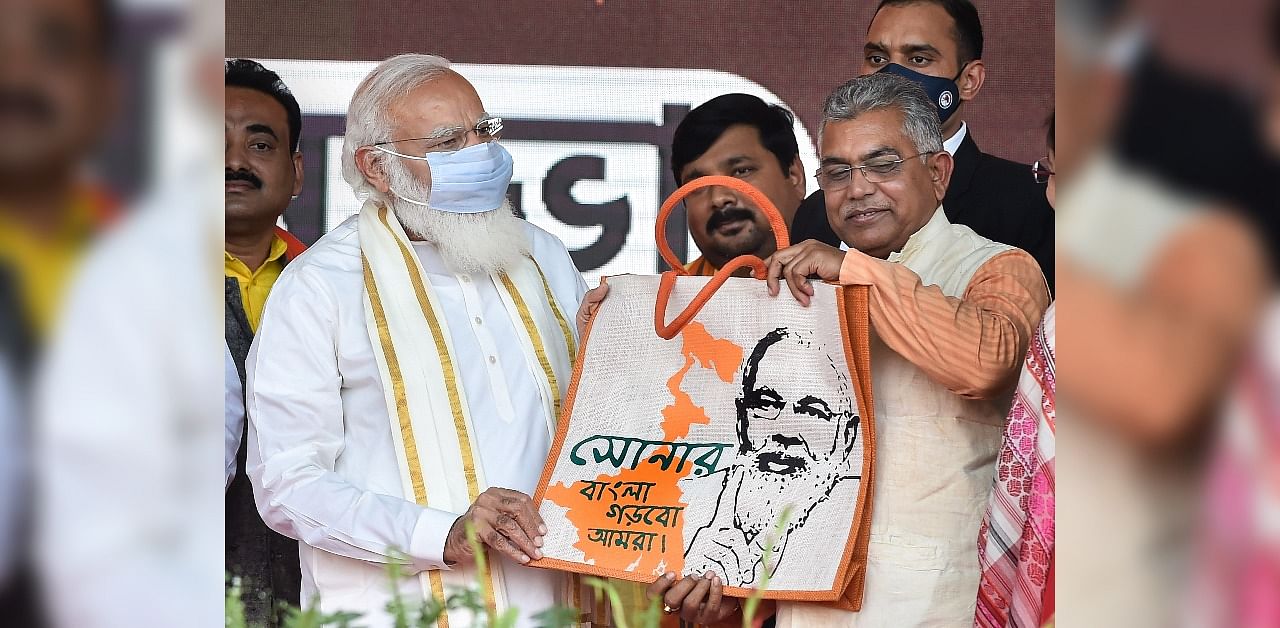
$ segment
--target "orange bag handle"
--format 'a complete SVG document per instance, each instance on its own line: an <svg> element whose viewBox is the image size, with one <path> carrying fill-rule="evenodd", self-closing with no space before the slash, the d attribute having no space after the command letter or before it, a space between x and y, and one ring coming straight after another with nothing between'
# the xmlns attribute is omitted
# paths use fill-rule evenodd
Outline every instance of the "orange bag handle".
<svg viewBox="0 0 1280 628"><path fill-rule="evenodd" d="M662 204L656 220L655 237L658 249L662 257L676 274L687 275L687 271L670 248L666 239L665 226L675 206L696 189L713 186L723 186L731 188L747 196L761 209L772 228L778 251L790 246L789 231L783 218L774 205L764 194L749 184L737 178L720 175L698 177L680 187Z"/></svg>
<svg viewBox="0 0 1280 628"><path fill-rule="evenodd" d="M744 194L756 204L766 216L773 230L778 251L790 246L789 235L784 219L769 199L750 184L732 177L716 175L698 178L680 187L661 205L655 229L656 240L660 254L672 269L662 273L656 300L654 320L656 335L669 341L686 326L733 273L742 267L752 267L755 279L764 279L767 272L764 260L754 255L741 255L731 260L714 274L712 278L699 292L685 309L669 324L664 322L666 310L677 276L689 274L671 250L665 238L665 224L677 203L697 189L712 186L722 186L729 187Z"/></svg>

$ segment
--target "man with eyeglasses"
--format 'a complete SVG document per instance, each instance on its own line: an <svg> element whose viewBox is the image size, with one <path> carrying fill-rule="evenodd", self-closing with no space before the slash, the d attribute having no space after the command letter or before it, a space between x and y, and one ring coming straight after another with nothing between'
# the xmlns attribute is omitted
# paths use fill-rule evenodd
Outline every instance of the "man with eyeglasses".
<svg viewBox="0 0 1280 628"><path fill-rule="evenodd" d="M861 75L882 72L897 74L923 85L934 105L942 123L943 149L953 157L953 173L942 204L950 222L968 226L983 237L1026 250L1036 259L1052 291L1054 275L1054 213L1045 200L1044 188L1026 177L1027 166L980 151L961 113L965 103L977 99L986 77L983 55L984 37L978 11L970 0L882 0L867 30ZM811 195L798 210L793 230L794 241L812 238L835 244L837 239L824 218L822 194Z"/></svg>
<svg viewBox="0 0 1280 628"><path fill-rule="evenodd" d="M1024 251L992 241L948 220L941 205L953 168L953 158L943 149L940 125L929 97L918 84L892 74L875 74L853 79L835 90L826 102L820 134L821 167L816 175L826 200L827 218L849 251L811 240L782 250L767 260L769 290L776 295L783 280L794 297L806 305L813 293L808 278L871 286L870 315L874 333L872 364L879 415L875 502L864 602L859 614L816 605L780 603L779 626L886 626L959 625L972 622L979 574L975 544L1012 389L1028 343L1050 299L1037 263Z"/></svg>
<svg viewBox="0 0 1280 628"><path fill-rule="evenodd" d="M266 307L248 363L249 474L263 519L278 532L300 540L304 601L326 612L356 611L363 626L391 626L387 605L397 597L414 610L430 595L442 601L452 588L473 588L485 577L485 605L497 613L519 608L518 626L534 625L533 615L565 599L567 579L555 572L530 568L547 530L530 499L548 453L554 424L569 378L578 335L571 321L586 287L560 240L517 217L505 195L513 170L512 158L498 141L502 121L486 111L473 86L438 56L410 54L382 61L358 86L349 107L342 159L343 175L364 202L361 211L323 237L282 274ZM467 529L490 551L487 575L478 573ZM471 625L479 620L462 608L445 610L450 625ZM389 579L387 563L400 563L401 580Z"/></svg>

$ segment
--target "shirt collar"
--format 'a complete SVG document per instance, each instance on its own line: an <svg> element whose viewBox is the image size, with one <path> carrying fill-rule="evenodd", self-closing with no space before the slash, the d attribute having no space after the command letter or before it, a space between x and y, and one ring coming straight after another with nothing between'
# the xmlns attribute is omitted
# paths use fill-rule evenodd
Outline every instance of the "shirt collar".
<svg viewBox="0 0 1280 628"><path fill-rule="evenodd" d="M277 235L273 235L267 258L264 261L263 266L282 258L287 251L287 243ZM243 267L243 262L238 258L224 249L224 263L240 263ZM243 268L247 272L247 265ZM250 274L256 274L255 270L254 272ZM260 265L259 269L263 268Z"/></svg>
<svg viewBox="0 0 1280 628"><path fill-rule="evenodd" d="M887 261L894 263L901 262L924 247L939 234L946 230L950 225L942 206L939 204L930 220L922 227L910 236L900 251L889 254Z"/></svg>
<svg viewBox="0 0 1280 628"><path fill-rule="evenodd" d="M967 122L962 121L962 125L954 135L943 142L944 150L954 156L967 135Z"/></svg>
<svg viewBox="0 0 1280 628"><path fill-rule="evenodd" d="M703 255L684 266L686 271L695 276L702 276L713 275L720 270L710 264Z"/></svg>
<svg viewBox="0 0 1280 628"><path fill-rule="evenodd" d="M277 260L284 256L288 247L285 241L277 235L273 235L272 241L266 261L269 262Z"/></svg>

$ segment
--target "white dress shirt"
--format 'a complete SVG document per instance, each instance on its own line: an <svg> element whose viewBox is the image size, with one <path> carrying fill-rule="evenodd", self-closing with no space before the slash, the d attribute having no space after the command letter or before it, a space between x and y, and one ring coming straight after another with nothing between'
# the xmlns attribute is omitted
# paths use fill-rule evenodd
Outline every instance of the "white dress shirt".
<svg viewBox="0 0 1280 628"><path fill-rule="evenodd" d="M954 157L956 153L967 134L967 122L962 122L961 126L954 135L946 139L943 143L945 151Z"/></svg>
<svg viewBox="0 0 1280 628"><path fill-rule="evenodd" d="M269 297L247 364L249 435L247 468L263 520L276 531L300 540L304 603L319 594L321 610L345 609L366 613L368 625L383 625L390 588L384 565L392 548L409 554L408 573L444 568L443 541L459 514L426 508L405 499L382 383L366 327L357 217L353 215L287 266ZM544 408L534 377L542 376L521 352L517 330L488 275L457 275L448 270L432 244L412 243L444 315L479 447L478 458L490 485L533 494L551 443ZM561 242L550 234L526 222L532 252L567 317L572 317L587 287ZM508 601L521 610L521 625L529 625L529 617L554 603L559 574L522 567L504 559ZM422 597L415 577L400 584L401 593L410 601Z"/></svg>
<svg viewBox="0 0 1280 628"><path fill-rule="evenodd" d="M225 385L224 404L225 429L224 442L224 458L225 480L224 491L234 478L236 468L236 458L243 434L245 417L243 389L235 363L228 347L224 343L224 381Z"/></svg>

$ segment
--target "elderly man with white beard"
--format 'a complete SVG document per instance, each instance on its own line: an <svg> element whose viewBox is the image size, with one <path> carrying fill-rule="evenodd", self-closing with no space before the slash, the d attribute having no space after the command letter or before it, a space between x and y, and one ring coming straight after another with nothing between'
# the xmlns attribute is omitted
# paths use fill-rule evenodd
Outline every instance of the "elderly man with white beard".
<svg viewBox="0 0 1280 628"><path fill-rule="evenodd" d="M275 530L299 540L304 603L363 614L362 625L391 625L386 608L396 591L410 609L432 594L441 600L454 587L473 587L487 578L486 605L498 612L518 607L521 625L531 625L535 614L565 599L567 577L521 565L537 557L546 527L529 500L546 457L578 339L570 320L586 288L560 240L516 216L505 194L512 175L512 158L497 141L502 120L487 113L473 86L438 56L402 55L384 61L361 82L350 103L342 161L344 176L364 202L361 212L332 230L284 270L267 304L248 364L249 472L262 518ZM478 575L465 531L472 525L491 560L487 576ZM394 584L388 577L388 562L401 562L406 577ZM451 625L470 625L474 619L455 609L446 616Z"/></svg>

